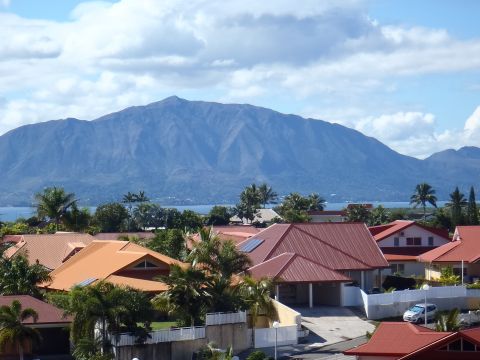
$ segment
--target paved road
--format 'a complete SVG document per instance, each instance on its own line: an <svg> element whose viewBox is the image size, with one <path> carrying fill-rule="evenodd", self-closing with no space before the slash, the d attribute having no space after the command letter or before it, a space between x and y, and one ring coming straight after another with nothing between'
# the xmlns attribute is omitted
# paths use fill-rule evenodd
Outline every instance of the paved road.
<svg viewBox="0 0 480 360"><path fill-rule="evenodd" d="M350 309L343 307L322 306L311 308L295 308L295 310L302 314L302 325L310 331L309 335L305 340L312 348L319 347L344 341L360 337L365 335L367 331L370 332L374 331L375 327L374 325L358 316Z"/></svg>

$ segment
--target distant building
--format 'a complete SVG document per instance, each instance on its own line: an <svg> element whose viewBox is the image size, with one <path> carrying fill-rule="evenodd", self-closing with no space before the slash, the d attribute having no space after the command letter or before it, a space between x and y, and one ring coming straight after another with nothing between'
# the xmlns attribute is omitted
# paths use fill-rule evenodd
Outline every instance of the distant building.
<svg viewBox="0 0 480 360"><path fill-rule="evenodd" d="M451 242L447 230L430 227L421 224L414 221L401 220L397 220L388 224L369 227L370 231L390 265L391 274L399 273L405 276L424 276L424 265L416 260L418 256L431 250ZM383 272L384 276L389 273Z"/></svg>
<svg viewBox="0 0 480 360"><path fill-rule="evenodd" d="M252 221L245 219L241 219L237 216L236 215L230 218L230 222L234 224L238 224L263 223L270 223L275 218L281 218L279 214L277 213L272 209L257 209L256 212L254 219Z"/></svg>
<svg viewBox="0 0 480 360"><path fill-rule="evenodd" d="M346 220L346 212L344 211L338 211L328 210L320 211L316 210L312 210L307 212L310 218L310 222L316 223L327 222L345 222Z"/></svg>

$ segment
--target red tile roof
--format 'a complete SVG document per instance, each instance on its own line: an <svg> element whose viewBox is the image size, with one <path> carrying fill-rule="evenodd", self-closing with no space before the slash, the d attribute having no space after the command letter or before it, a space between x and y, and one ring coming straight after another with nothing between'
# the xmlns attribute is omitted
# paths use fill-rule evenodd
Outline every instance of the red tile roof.
<svg viewBox="0 0 480 360"><path fill-rule="evenodd" d="M249 269L250 274L255 278L269 277L274 279L278 282L283 282L287 283L292 282L298 283L299 282L326 281L351 281L350 278L336 271L317 263L297 254L291 253L285 253L257 265Z"/></svg>
<svg viewBox="0 0 480 360"><path fill-rule="evenodd" d="M417 260L424 262L461 262L462 260L468 263L474 263L480 259L480 226L457 226L454 237L454 240L450 243L441 246L419 256Z"/></svg>
<svg viewBox="0 0 480 360"><path fill-rule="evenodd" d="M326 269L338 271L343 270L367 270L388 267L388 264L364 223L305 223L301 224L275 224L252 237L264 241L249 253L254 267L276 257L290 253L300 256L289 269L295 269L301 272L301 266L306 266L306 261L319 265ZM280 266L277 258L275 266L266 264L259 269L268 269L267 273L276 267ZM317 269L318 273L317 281L327 281L325 276L320 276L320 269ZM307 275L299 273L290 277L302 279ZM339 281L337 275L331 274L329 281ZM248 240L237 245L241 248ZM257 276L259 271L257 267Z"/></svg>
<svg viewBox="0 0 480 360"><path fill-rule="evenodd" d="M346 216L346 211L340 210L321 210L323 211L317 210L309 210L311 211L307 211L308 215L316 215L335 216Z"/></svg>
<svg viewBox="0 0 480 360"><path fill-rule="evenodd" d="M369 227L370 232L374 237L376 241L380 241L386 238L404 230L409 227L414 225L419 227L445 239L450 240L448 230L444 229L440 229L426 226L421 224L414 221L402 220L397 220L388 224L377 226Z"/></svg>
<svg viewBox="0 0 480 360"><path fill-rule="evenodd" d="M406 322L381 322L369 342L344 352L345 355L376 356L390 356L401 357L423 348L449 336L454 333L448 332L438 332Z"/></svg>
<svg viewBox="0 0 480 360"><path fill-rule="evenodd" d="M417 257L431 250L435 249L435 247L423 247L417 246L419 247L382 247L380 248L384 255L387 261L417 261Z"/></svg>
<svg viewBox="0 0 480 360"><path fill-rule="evenodd" d="M35 310L38 314L38 321L34 324L38 325L45 324L68 324L72 322L72 318L68 316L67 317L63 317L64 311L50 304L37 299L27 295L14 295L12 296L0 296L0 306L10 306L14 300L18 300L22 304L22 309L31 308ZM29 318L22 323L26 324L33 324L32 318Z"/></svg>

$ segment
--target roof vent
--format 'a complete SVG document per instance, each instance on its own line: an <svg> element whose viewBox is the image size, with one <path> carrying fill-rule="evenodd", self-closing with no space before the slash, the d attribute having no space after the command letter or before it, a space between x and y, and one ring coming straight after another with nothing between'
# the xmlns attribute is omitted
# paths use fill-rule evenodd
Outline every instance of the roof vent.
<svg viewBox="0 0 480 360"><path fill-rule="evenodd" d="M265 241L262 239L253 238L251 239L250 239L240 247L240 251L247 253L249 253L253 251L255 249L262 243Z"/></svg>

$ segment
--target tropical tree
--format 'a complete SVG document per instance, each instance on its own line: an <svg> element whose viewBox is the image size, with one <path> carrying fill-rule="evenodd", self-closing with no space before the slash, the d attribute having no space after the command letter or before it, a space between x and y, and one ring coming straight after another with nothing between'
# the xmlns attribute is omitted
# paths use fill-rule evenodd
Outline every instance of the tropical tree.
<svg viewBox="0 0 480 360"><path fill-rule="evenodd" d="M294 223L303 222L308 222L310 219L308 215L307 211L316 210L323 210L325 205L325 200L318 195L317 193L313 193L305 197L298 193L294 192L286 196L285 197L281 205L278 207L276 209L286 222Z"/></svg>
<svg viewBox="0 0 480 360"><path fill-rule="evenodd" d="M223 206L213 206L206 218L206 225L213 225L217 226L224 225L228 225L230 221L232 214L231 210L227 207Z"/></svg>
<svg viewBox="0 0 480 360"><path fill-rule="evenodd" d="M233 209L234 214L243 219L247 219L247 221L253 221L260 207L261 201L260 194L256 185L257 184L253 184L248 186L241 192L240 197L240 201Z"/></svg>
<svg viewBox="0 0 480 360"><path fill-rule="evenodd" d="M13 300L10 306L5 305L0 307L0 348L3 352L8 345L18 348L19 359L23 360L24 356L24 347L26 343L37 344L41 342L41 336L37 329L24 325L25 321L31 318L33 322L37 322L38 318L38 314L34 309L30 308L22 309L21 303L17 300Z"/></svg>
<svg viewBox="0 0 480 360"><path fill-rule="evenodd" d="M50 281L49 270L39 263L29 264L29 260L22 253L9 258L3 257L0 260L0 295L29 295L40 299L42 295L37 287L37 284Z"/></svg>
<svg viewBox="0 0 480 360"><path fill-rule="evenodd" d="M67 293L49 294L49 300L64 310L65 314L74 316L71 329L71 336L74 344L78 344L81 339L88 339L93 340L95 327L99 324L102 353L108 353L110 345L107 333L116 335L122 332L130 332L136 335L140 334L143 338L146 331L150 329L150 320L152 316L152 307L147 295L139 291L126 287L117 286L107 282L102 281L92 285L84 287L76 286Z"/></svg>
<svg viewBox="0 0 480 360"><path fill-rule="evenodd" d="M128 218L128 213L126 209L122 204L118 203L109 203L98 206L96 210L94 216L94 222L100 227L101 231L106 232L117 232L121 231L124 227L124 223Z"/></svg>
<svg viewBox="0 0 480 360"><path fill-rule="evenodd" d="M458 308L455 308L450 311L437 314L437 321L435 326L435 330L441 332L455 332L459 330L461 326L460 322L459 317L460 312Z"/></svg>
<svg viewBox="0 0 480 360"><path fill-rule="evenodd" d="M325 200L316 193L311 193L307 198L309 202L307 211L308 210L315 211L323 211L325 207Z"/></svg>
<svg viewBox="0 0 480 360"><path fill-rule="evenodd" d="M450 195L450 202L445 205L450 209L451 213L452 227L455 227L463 222L463 217L462 210L467 204L464 194L459 191L457 186L454 191Z"/></svg>
<svg viewBox="0 0 480 360"><path fill-rule="evenodd" d="M68 209L71 206L76 203L75 195L72 193L66 193L63 188L59 188L55 187L47 187L43 192L35 194L37 213L40 218L48 218L55 221L55 226L58 231L58 226L62 217Z"/></svg>
<svg viewBox="0 0 480 360"><path fill-rule="evenodd" d="M467 220L469 225L479 225L479 214L476 202L474 189L473 186L470 189L470 190L467 209Z"/></svg>
<svg viewBox="0 0 480 360"><path fill-rule="evenodd" d="M164 229L162 230L157 230L155 233L155 237L151 239L143 245L153 250L179 260L183 259L186 255L186 243L184 233L179 229Z"/></svg>
<svg viewBox="0 0 480 360"><path fill-rule="evenodd" d="M176 315L179 319L179 323L185 326L193 326L200 321L201 317L209 307L211 302L211 295L208 291L207 283L208 279L204 271L191 267L183 268L177 264L170 266L170 274L158 278L168 286L168 290L157 295L152 299L153 305L157 310L168 313L170 315Z"/></svg>
<svg viewBox="0 0 480 360"><path fill-rule="evenodd" d="M127 227L130 232L131 228L131 221L133 217L133 207L135 204L139 204L144 203L149 201L148 197L146 196L144 191L141 191L137 194L129 191L127 194L123 195L122 200L123 203L127 205L128 211L128 218Z"/></svg>
<svg viewBox="0 0 480 360"><path fill-rule="evenodd" d="M278 198L278 194L274 191L273 191L272 187L268 186L268 184L264 183L259 186L258 187L258 192L260 200L260 203L263 204L263 208L265 208L267 204L274 204L276 203Z"/></svg>
<svg viewBox="0 0 480 360"><path fill-rule="evenodd" d="M379 205L379 206L373 209L370 213L370 215L368 221L368 226L374 226L384 224L389 222L391 217L391 213L384 208L383 206Z"/></svg>
<svg viewBox="0 0 480 360"><path fill-rule="evenodd" d="M447 266L442 268L441 267L439 282L446 286L455 285L457 285L460 281L460 276L454 274L452 266Z"/></svg>
<svg viewBox="0 0 480 360"><path fill-rule="evenodd" d="M264 314L270 317L275 317L276 313L271 294L274 285L270 279L264 278L257 281L249 276L243 278L243 279L239 286L239 292L249 311L252 328L255 329L259 314ZM254 341L254 331L252 331L252 344Z"/></svg>
<svg viewBox="0 0 480 360"><path fill-rule="evenodd" d="M415 193L411 196L410 200L410 204L412 204L415 208L421 205L423 209L423 218L426 222L426 209L427 203L431 205L436 208L437 197L435 195L435 190L428 183L422 183L417 185L415 189Z"/></svg>
<svg viewBox="0 0 480 360"><path fill-rule="evenodd" d="M143 202L133 209L133 219L138 228L144 229L150 227L158 228L164 226L164 219L165 215L163 209L158 205L153 203Z"/></svg>
<svg viewBox="0 0 480 360"><path fill-rule="evenodd" d="M369 223L370 221L371 215L370 211L365 205L361 204L350 204L346 209L346 217L348 222L358 222Z"/></svg>
<svg viewBox="0 0 480 360"><path fill-rule="evenodd" d="M77 232L84 231L89 227L90 223L92 217L88 208L79 209L76 203L74 203L69 210L64 213L62 220L67 230L73 231Z"/></svg>

